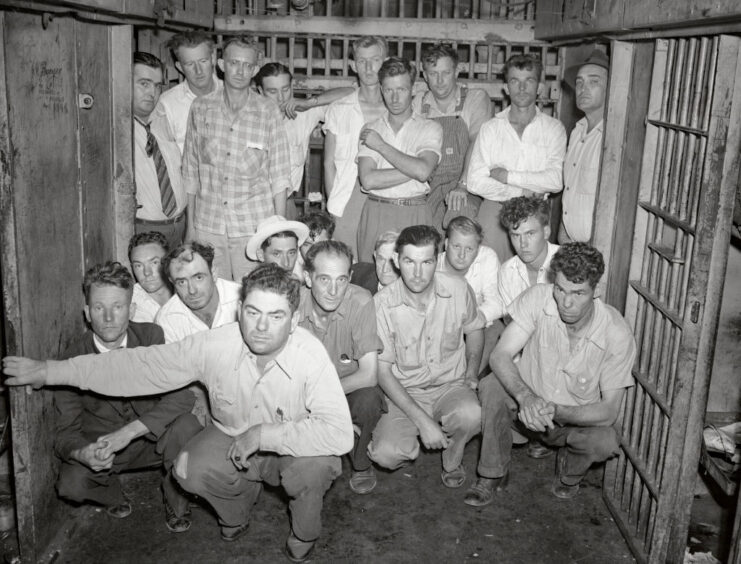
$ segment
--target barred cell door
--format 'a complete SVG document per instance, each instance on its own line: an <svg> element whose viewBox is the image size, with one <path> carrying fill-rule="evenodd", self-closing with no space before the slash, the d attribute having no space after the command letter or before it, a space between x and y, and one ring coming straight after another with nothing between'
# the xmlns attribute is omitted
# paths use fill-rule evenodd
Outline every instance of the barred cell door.
<svg viewBox="0 0 741 564"><path fill-rule="evenodd" d="M639 562L682 562L697 467L729 241L733 202L739 171L739 128L741 124L741 62L738 37L715 36L656 40L653 71L631 262L625 314L635 333L639 352L633 371L637 385L627 393L622 414L621 454L607 464L603 494L607 505Z"/></svg>

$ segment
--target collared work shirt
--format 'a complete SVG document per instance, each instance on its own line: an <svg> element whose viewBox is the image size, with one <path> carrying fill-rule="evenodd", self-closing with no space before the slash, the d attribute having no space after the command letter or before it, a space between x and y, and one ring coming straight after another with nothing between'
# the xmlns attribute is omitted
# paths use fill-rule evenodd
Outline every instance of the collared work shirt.
<svg viewBox="0 0 741 564"><path fill-rule="evenodd" d="M153 221L167 220L168 216L163 213L161 190L153 157L147 155L146 149L147 141L146 129L138 120L134 119L134 171L137 205L136 218ZM163 118L153 115L149 123L151 132L154 136L165 163L176 202L176 210L173 217L180 215L185 209L187 201L181 174L181 154L176 144L168 139L166 132L166 124Z"/></svg>
<svg viewBox="0 0 741 564"><path fill-rule="evenodd" d="M482 322L478 315L475 297L470 287L463 278L435 272L432 293L424 311L419 310L407 300L403 283L401 278L378 292L374 297L379 335L383 348L378 360L390 363L392 373L406 389L424 390L463 380L466 368L466 356L463 335L482 328Z"/></svg>
<svg viewBox="0 0 741 564"><path fill-rule="evenodd" d="M634 382L631 371L636 355L636 346L630 327L617 310L598 299L594 299L594 314L587 331L571 351L567 329L559 315L551 284L538 284L525 292L510 305L508 310L514 322L531 336L525 346L518 366L521 378L535 393L544 399L561 405L576 406L592 404L601 401L604 392L632 386Z"/></svg>
<svg viewBox="0 0 741 564"><path fill-rule="evenodd" d="M499 270L497 283L498 291L504 307L508 306L521 294L531 286L529 279L527 266L516 254L502 264ZM553 244L547 241L547 253L545 261L538 271L536 283L541 284L549 283L550 269L550 263L553 256L559 249L559 245Z"/></svg>
<svg viewBox="0 0 741 564"><path fill-rule="evenodd" d="M598 123L591 131L587 133L588 123L585 117L577 122L569 138L569 144L564 164L563 223L569 238L574 241L588 242L591 237L594 208L599 178L600 162L603 133L603 120Z"/></svg>
<svg viewBox="0 0 741 564"><path fill-rule="evenodd" d="M479 252L464 276L475 295L478 308L485 317L487 326L504 315L504 309L497 286L497 281L500 263L495 251L486 245L480 245ZM443 272L450 272L450 268L445 259L445 251L438 255L437 270Z"/></svg>
<svg viewBox="0 0 741 564"><path fill-rule="evenodd" d="M190 335L225 325L236 321L238 315L241 285L235 282L218 278L216 282L216 287L219 294L219 302L211 328L207 325L190 310L176 293L162 306L155 319L156 323L162 327L165 335L165 341L169 343L181 340Z"/></svg>
<svg viewBox="0 0 741 564"><path fill-rule="evenodd" d="M330 313L326 332L315 325L312 312L313 306L310 288L302 288L299 310L299 326L304 327L320 340L327 350L340 378L347 376L357 371L359 367L358 361L369 352L380 352L382 346L377 333L375 306L370 292L358 286L350 284L342 301L337 309Z"/></svg>
<svg viewBox="0 0 741 564"><path fill-rule="evenodd" d="M68 384L108 395L129 397L158 394L181 388L193 382L202 382L208 390L214 424L227 435L236 436L261 423L260 449L284 455L300 457L313 456L341 455L349 451L353 444L353 430L347 402L332 364L322 344L304 329L296 328L274 360L267 363L263 372L256 366L256 358L243 341L239 325L235 322L211 331L202 332L175 343L151 347L112 351L105 355L87 355L64 361L51 361L49 385Z"/></svg>
<svg viewBox="0 0 741 564"><path fill-rule="evenodd" d="M283 123L285 127L290 148L291 180L291 192L294 193L300 190L303 180L305 163L307 158L312 133L318 124L323 121L327 107L325 106L318 106L302 112L298 112L295 119L283 118Z"/></svg>
<svg viewBox="0 0 741 564"><path fill-rule="evenodd" d="M359 100L359 90L330 104L327 108L323 129L324 133L332 133L336 139L336 145L333 159L336 171L334 183L328 190L327 211L336 216L341 217L353 191L358 178L357 161L359 134L366 122ZM378 116L385 112L385 108L381 105ZM369 121L374 121L376 116L369 116Z"/></svg>
<svg viewBox="0 0 741 564"><path fill-rule="evenodd" d="M482 125L475 143L469 164L467 181L468 191L493 201L505 201L514 197L522 196L525 189L538 193L554 193L562 190L562 170L566 147L566 132L560 121L545 114L538 109L534 118L525 128L521 139L509 121L509 107ZM506 168L508 172L508 184L503 184L490 177L490 170L496 167Z"/></svg>
<svg viewBox="0 0 741 564"><path fill-rule="evenodd" d="M378 132L385 142L405 154L418 157L424 152L434 152L440 159L441 153L443 131L440 124L414 113L405 121L398 132L394 132L388 120L388 112L375 122L370 123L368 127ZM429 183L410 178L407 182L385 189L372 191L372 195L383 198L411 198L427 194L429 190ZM379 153L364 145L359 145L358 159L365 158L371 159L377 169L390 169L395 168Z"/></svg>
<svg viewBox="0 0 741 564"><path fill-rule="evenodd" d="M192 103L198 97L190 88L186 80L162 93L159 99L158 104L154 111L155 114L164 116L166 120L170 137L178 146L180 153L183 153L189 114ZM223 87L223 82L214 75L215 90L220 91Z"/></svg>
<svg viewBox="0 0 741 564"><path fill-rule="evenodd" d="M192 103L183 156L183 177L187 194L195 195L194 228L216 234L225 234L230 237L245 237L253 235L260 221L275 214L274 197L290 188L290 150L278 106L271 100L251 91L247 102L233 118L230 113L224 89L198 98Z"/></svg>
<svg viewBox="0 0 741 564"><path fill-rule="evenodd" d="M459 114L466 124L470 136L477 135L482 124L491 118L491 99L485 90L478 88L468 88L463 107ZM429 104L429 112L426 117L433 119L439 117L459 115L456 109L460 105L461 93L461 84L456 86L456 98L446 111L441 111L436 100L429 90L417 93L413 100L412 107L415 113L422 114L422 108L424 104Z"/></svg>
<svg viewBox="0 0 741 564"><path fill-rule="evenodd" d="M139 283L135 283L132 296L132 305L136 305L134 314L131 318L131 321L140 322L148 322L153 323L157 314L161 308L160 304L146 292Z"/></svg>

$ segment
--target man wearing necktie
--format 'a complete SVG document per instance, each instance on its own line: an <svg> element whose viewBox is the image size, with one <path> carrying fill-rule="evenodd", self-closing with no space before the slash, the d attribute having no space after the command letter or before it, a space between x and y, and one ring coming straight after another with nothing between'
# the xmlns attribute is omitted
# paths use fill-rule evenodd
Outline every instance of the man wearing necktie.
<svg viewBox="0 0 741 564"><path fill-rule="evenodd" d="M137 206L135 232L158 231L166 237L171 248L182 243L186 228L185 208L187 203L181 179L181 155L175 140L169 138L168 129L163 117L153 113L163 85L163 65L157 57L148 53L136 52L134 56L132 108L134 120L134 165Z"/></svg>

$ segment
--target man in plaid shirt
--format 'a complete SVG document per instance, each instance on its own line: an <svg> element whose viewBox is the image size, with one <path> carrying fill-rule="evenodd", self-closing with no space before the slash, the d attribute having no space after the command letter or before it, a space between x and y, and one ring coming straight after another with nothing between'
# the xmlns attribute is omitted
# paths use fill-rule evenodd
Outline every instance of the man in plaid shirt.
<svg viewBox="0 0 741 564"><path fill-rule="evenodd" d="M286 193L290 186L290 150L278 105L250 89L251 80L259 69L257 46L247 37L232 37L224 43L222 58L217 62L224 75L224 88L196 99L191 108L184 149L182 173L189 203L187 239L211 244L215 250L214 267L220 277L238 280L258 265L245 257L245 246L261 221L270 216L285 214Z"/></svg>

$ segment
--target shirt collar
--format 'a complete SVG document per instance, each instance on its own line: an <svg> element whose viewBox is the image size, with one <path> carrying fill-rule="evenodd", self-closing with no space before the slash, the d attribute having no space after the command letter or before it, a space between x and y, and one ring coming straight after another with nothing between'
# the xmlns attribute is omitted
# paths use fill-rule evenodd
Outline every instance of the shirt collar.
<svg viewBox="0 0 741 564"><path fill-rule="evenodd" d="M313 315L314 310L313 305L313 298L311 295L311 289L304 287L301 290L301 300L299 306L299 323L308 320L313 326L314 322ZM348 303L349 299L348 294L351 290L348 288L342 301L336 310L329 313L328 319L332 320L336 316L345 317L349 306Z"/></svg>
<svg viewBox="0 0 741 564"><path fill-rule="evenodd" d="M128 331L123 340L119 346L113 349L108 348L98 337L97 335L93 333L93 342L95 347L99 353L105 353L118 349L122 348L126 348L128 343Z"/></svg>
<svg viewBox="0 0 741 564"><path fill-rule="evenodd" d="M397 307L404 305L415 308L416 306L407 299L408 295L401 277L400 277L389 286L391 289L391 296L389 302L389 307ZM433 280L433 290L436 297L443 298L448 298L453 297L451 293L441 280L441 278L449 275L439 272L435 272Z"/></svg>

